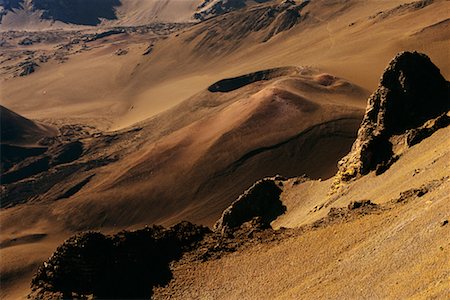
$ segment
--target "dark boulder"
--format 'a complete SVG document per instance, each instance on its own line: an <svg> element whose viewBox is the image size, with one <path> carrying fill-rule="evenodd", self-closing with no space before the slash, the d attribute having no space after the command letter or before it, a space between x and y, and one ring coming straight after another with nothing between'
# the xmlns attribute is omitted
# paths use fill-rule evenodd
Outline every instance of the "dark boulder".
<svg viewBox="0 0 450 300"><path fill-rule="evenodd" d="M39 65L33 61L26 61L21 63L17 66L19 67L18 76L22 76L21 77L29 75L35 72Z"/></svg>
<svg viewBox="0 0 450 300"><path fill-rule="evenodd" d="M170 262L181 257L184 252L192 249L198 241L202 240L209 229L186 222L182 222L169 229L165 229L160 226L147 227L141 230L133 231L124 231L112 236L106 236L97 232L88 232L75 235L59 246L54 254L39 268L32 281L32 298L43 299L49 299L62 298L66 299L91 297L103 299L147 299L151 297L153 287L166 284L172 277L169 266Z"/></svg>
<svg viewBox="0 0 450 300"><path fill-rule="evenodd" d="M246 222L256 219L264 226L270 227L270 223L285 212L286 208L280 199L280 195L282 191L276 181L275 179L267 178L257 182L247 190L223 212L221 217L214 226L215 231L225 233L231 230L231 231L239 227Z"/></svg>

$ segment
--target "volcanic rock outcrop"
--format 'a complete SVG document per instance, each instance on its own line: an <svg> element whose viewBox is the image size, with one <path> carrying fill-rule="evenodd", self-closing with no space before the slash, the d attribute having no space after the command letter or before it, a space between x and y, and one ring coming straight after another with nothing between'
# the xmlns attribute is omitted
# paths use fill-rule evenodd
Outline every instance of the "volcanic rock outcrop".
<svg viewBox="0 0 450 300"><path fill-rule="evenodd" d="M274 178L266 178L257 182L247 190L223 212L221 217L214 226L214 231L225 233L239 227L243 224L254 219L258 221L263 226L270 227L270 223L286 211L286 208L280 200L280 195L282 191L279 186L280 182Z"/></svg>
<svg viewBox="0 0 450 300"><path fill-rule="evenodd" d="M450 108L450 85L441 74L439 70L426 55L416 52L401 52L389 64L381 78L378 88L369 98L365 115L350 153L341 160L338 165L339 170L336 176L337 181L347 181L375 170L380 173L387 169L396 159L404 147L398 144L405 144L407 148L420 140L420 136L429 136L436 130L449 124L446 115ZM427 124L423 124L435 118L437 119Z"/></svg>
<svg viewBox="0 0 450 300"><path fill-rule="evenodd" d="M165 284L172 278L169 263L173 260L178 259L184 252L192 249L196 242L200 241L209 230L205 227L197 226L187 222L182 222L168 229L159 226L147 227L141 230L133 231L124 231L112 236L106 236L97 232L88 232L75 235L62 244L56 251L38 270L32 281L32 298L42 299L71 298L83 298L89 296L104 299L148 299L152 294L153 286Z"/></svg>
<svg viewBox="0 0 450 300"><path fill-rule="evenodd" d="M194 15L194 19L203 20L211 18L231 11L242 8L246 7L250 1L244 0L205 0L198 6L197 11ZM262 3L270 0L256 0L257 3Z"/></svg>

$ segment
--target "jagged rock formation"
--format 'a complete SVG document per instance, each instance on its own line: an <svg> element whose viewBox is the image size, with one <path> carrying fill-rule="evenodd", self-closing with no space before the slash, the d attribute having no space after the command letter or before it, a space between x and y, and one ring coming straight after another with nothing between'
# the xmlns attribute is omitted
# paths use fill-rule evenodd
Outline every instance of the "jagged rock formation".
<svg viewBox="0 0 450 300"><path fill-rule="evenodd" d="M43 299L94 297L104 299L147 299L151 297L153 286L166 284L172 277L168 264L173 260L180 258L183 252L190 250L209 230L205 227L197 226L187 222L182 222L168 229L159 226L147 227L141 230L133 231L124 231L112 236L106 236L97 232L88 232L75 235L62 244L48 260L39 268L32 281L32 298Z"/></svg>
<svg viewBox="0 0 450 300"><path fill-rule="evenodd" d="M450 108L450 83L445 80L438 69L425 54L414 52L401 52L389 64L381 78L380 83L376 91L369 97L367 109L355 142L350 153L339 162L336 182L345 181L376 170L380 173L387 169L391 163L395 161L400 152L396 149L400 141L409 147L418 141L418 136L429 136L436 130L448 124L446 114ZM442 115L439 119L428 124L423 123L440 116Z"/></svg>
<svg viewBox="0 0 450 300"><path fill-rule="evenodd" d="M256 220L262 226L270 227L270 222L286 211L286 208L280 200L280 195L282 191L279 186L280 182L277 178L266 178L257 182L247 190L223 212L221 217L214 226L215 231L225 233L239 227L246 222Z"/></svg>

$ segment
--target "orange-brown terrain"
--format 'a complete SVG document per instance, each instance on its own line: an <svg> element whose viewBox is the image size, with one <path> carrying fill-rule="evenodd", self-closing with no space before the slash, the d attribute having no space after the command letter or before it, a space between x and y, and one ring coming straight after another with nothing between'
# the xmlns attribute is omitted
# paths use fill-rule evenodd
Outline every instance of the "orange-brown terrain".
<svg viewBox="0 0 450 300"><path fill-rule="evenodd" d="M95 1L0 0L0 117L1 124L0 299L57 299L61 298L138 299L379 299L446 299L450 294L450 96L449 88L450 0L377 0L243 1L99 0Z"/></svg>

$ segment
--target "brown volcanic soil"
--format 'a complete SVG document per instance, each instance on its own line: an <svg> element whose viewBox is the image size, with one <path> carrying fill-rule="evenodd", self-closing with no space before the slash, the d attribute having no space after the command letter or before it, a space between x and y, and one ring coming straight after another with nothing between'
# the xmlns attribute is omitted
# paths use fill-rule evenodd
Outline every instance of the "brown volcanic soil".
<svg viewBox="0 0 450 300"><path fill-rule="evenodd" d="M285 238L266 239L264 243L255 241L253 245L240 248L230 254L226 253L219 258L206 261L182 260L172 266L174 278L167 287L155 289L154 299L196 299L200 298L223 299L237 299L348 298L445 298L448 293L448 279L450 267L450 232L448 223L450 207L448 193L450 186L448 174L450 157L448 138L450 129L446 128L411 149L386 173L378 177L368 176L357 181L349 187L349 193L334 204L339 207L345 206L352 201L367 199L379 204L369 208L352 206L350 210L342 208L331 210L327 208L314 212L314 206L320 205L326 194L320 192L322 184L329 190L330 182L308 182L292 186L294 180L288 181L282 198L289 210L272 225L293 227L305 224L313 224L285 232ZM424 188L428 191L420 197L407 190ZM415 176L417 168L421 170L427 169L426 175ZM422 160L417 161L418 154Z"/></svg>
<svg viewBox="0 0 450 300"><path fill-rule="evenodd" d="M81 191L66 201L54 203L54 212L67 227L77 229L105 226L126 226L135 224L160 222L168 224L182 218L211 225L226 207L244 190L260 178L279 174L290 176L306 173L312 178L328 178L336 172L336 161L349 150L362 116L361 106L367 94L364 90L343 80L308 69L292 67L293 74L285 75L266 81L252 83L237 90L225 93L202 92L176 107L148 121L139 124L136 130L131 130L109 135L95 134L83 138L83 158L60 167L50 174L42 173L37 178L13 183L3 196L6 201L13 197L49 202L60 199L87 178L92 178ZM44 184L59 183L42 190L36 199L36 191L29 193L30 186L35 185L36 180ZM73 176L68 172L74 173L73 169L81 171ZM324 86L324 76L330 79ZM71 211L70 217L64 212ZM66 179L62 174L69 175Z"/></svg>

